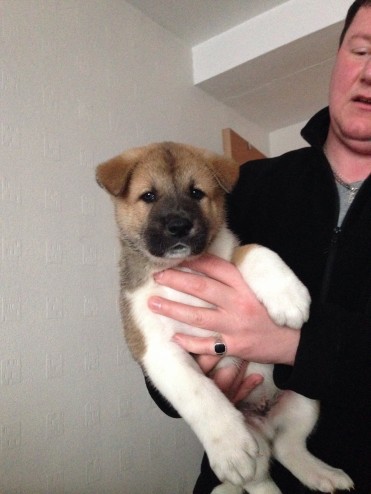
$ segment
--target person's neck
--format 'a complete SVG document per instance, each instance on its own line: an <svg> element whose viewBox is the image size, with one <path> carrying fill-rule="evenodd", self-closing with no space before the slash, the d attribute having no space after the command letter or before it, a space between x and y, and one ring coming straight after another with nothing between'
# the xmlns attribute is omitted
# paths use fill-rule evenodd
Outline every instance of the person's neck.
<svg viewBox="0 0 371 494"><path fill-rule="evenodd" d="M347 146L343 143L330 131L324 146L324 152L332 168L338 176L340 176L345 182L350 183L361 181L366 179L371 173L371 154L359 152L355 149Z"/></svg>

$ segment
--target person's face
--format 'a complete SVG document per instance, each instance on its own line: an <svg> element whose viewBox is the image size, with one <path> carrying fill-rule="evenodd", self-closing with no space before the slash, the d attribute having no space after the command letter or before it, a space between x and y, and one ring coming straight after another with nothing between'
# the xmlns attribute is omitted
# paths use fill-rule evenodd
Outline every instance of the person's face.
<svg viewBox="0 0 371 494"><path fill-rule="evenodd" d="M333 132L334 136L344 144L358 152L367 154L371 153L371 7L362 7L357 13L346 34L338 53L332 75L330 87L330 98L329 102L331 119L330 133Z"/></svg>

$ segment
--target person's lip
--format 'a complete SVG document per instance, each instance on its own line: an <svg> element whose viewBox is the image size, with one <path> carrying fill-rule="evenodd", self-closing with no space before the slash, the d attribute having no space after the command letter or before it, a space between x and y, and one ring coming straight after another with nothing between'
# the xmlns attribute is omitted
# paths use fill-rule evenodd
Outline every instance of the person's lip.
<svg viewBox="0 0 371 494"><path fill-rule="evenodd" d="M371 95L365 95L359 94L361 95L356 95L356 96L352 98L353 102L361 104L371 108Z"/></svg>

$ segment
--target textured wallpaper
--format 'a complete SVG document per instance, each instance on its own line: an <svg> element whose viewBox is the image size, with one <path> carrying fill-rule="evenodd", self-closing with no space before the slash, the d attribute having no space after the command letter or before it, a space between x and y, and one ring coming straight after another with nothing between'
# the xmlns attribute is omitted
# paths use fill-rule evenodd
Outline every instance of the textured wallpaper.
<svg viewBox="0 0 371 494"><path fill-rule="evenodd" d="M111 205L107 195L95 184L94 169L98 163L129 147L158 140L179 140L221 151L221 127L246 124L234 114L192 85L191 50L124 2L117 0L0 0L0 493L5 494L137 494L189 494L197 475L202 452L195 438L184 423L164 416L149 398L139 369L126 351L117 306L118 283L116 234Z"/></svg>

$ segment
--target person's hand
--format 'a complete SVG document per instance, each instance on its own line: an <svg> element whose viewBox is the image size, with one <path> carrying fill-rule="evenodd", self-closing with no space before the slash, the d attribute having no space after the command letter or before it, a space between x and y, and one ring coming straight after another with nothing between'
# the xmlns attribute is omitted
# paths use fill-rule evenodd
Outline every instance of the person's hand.
<svg viewBox="0 0 371 494"><path fill-rule="evenodd" d="M231 263L220 258L208 254L189 262L183 264L194 272L186 272L172 269L166 270L155 275L155 279L158 284L170 287L178 291L190 294L207 302L212 307L195 307L172 301L156 296L149 299L148 304L152 311L190 325L212 331L210 337L201 338L178 333L173 339L189 353L203 355L215 355L215 333L226 345L228 355L238 356L244 360L265 363L278 363L293 364L300 336L300 331L276 325L270 318L265 308L257 299L242 277L238 269Z"/></svg>
<svg viewBox="0 0 371 494"><path fill-rule="evenodd" d="M195 357L201 369L208 377L212 378L215 383L233 404L237 404L246 397L256 387L263 382L263 377L259 374L252 374L245 378L245 373L249 363L245 361L241 361L240 365L232 365L225 367L215 368L219 362L220 357L201 355Z"/></svg>

